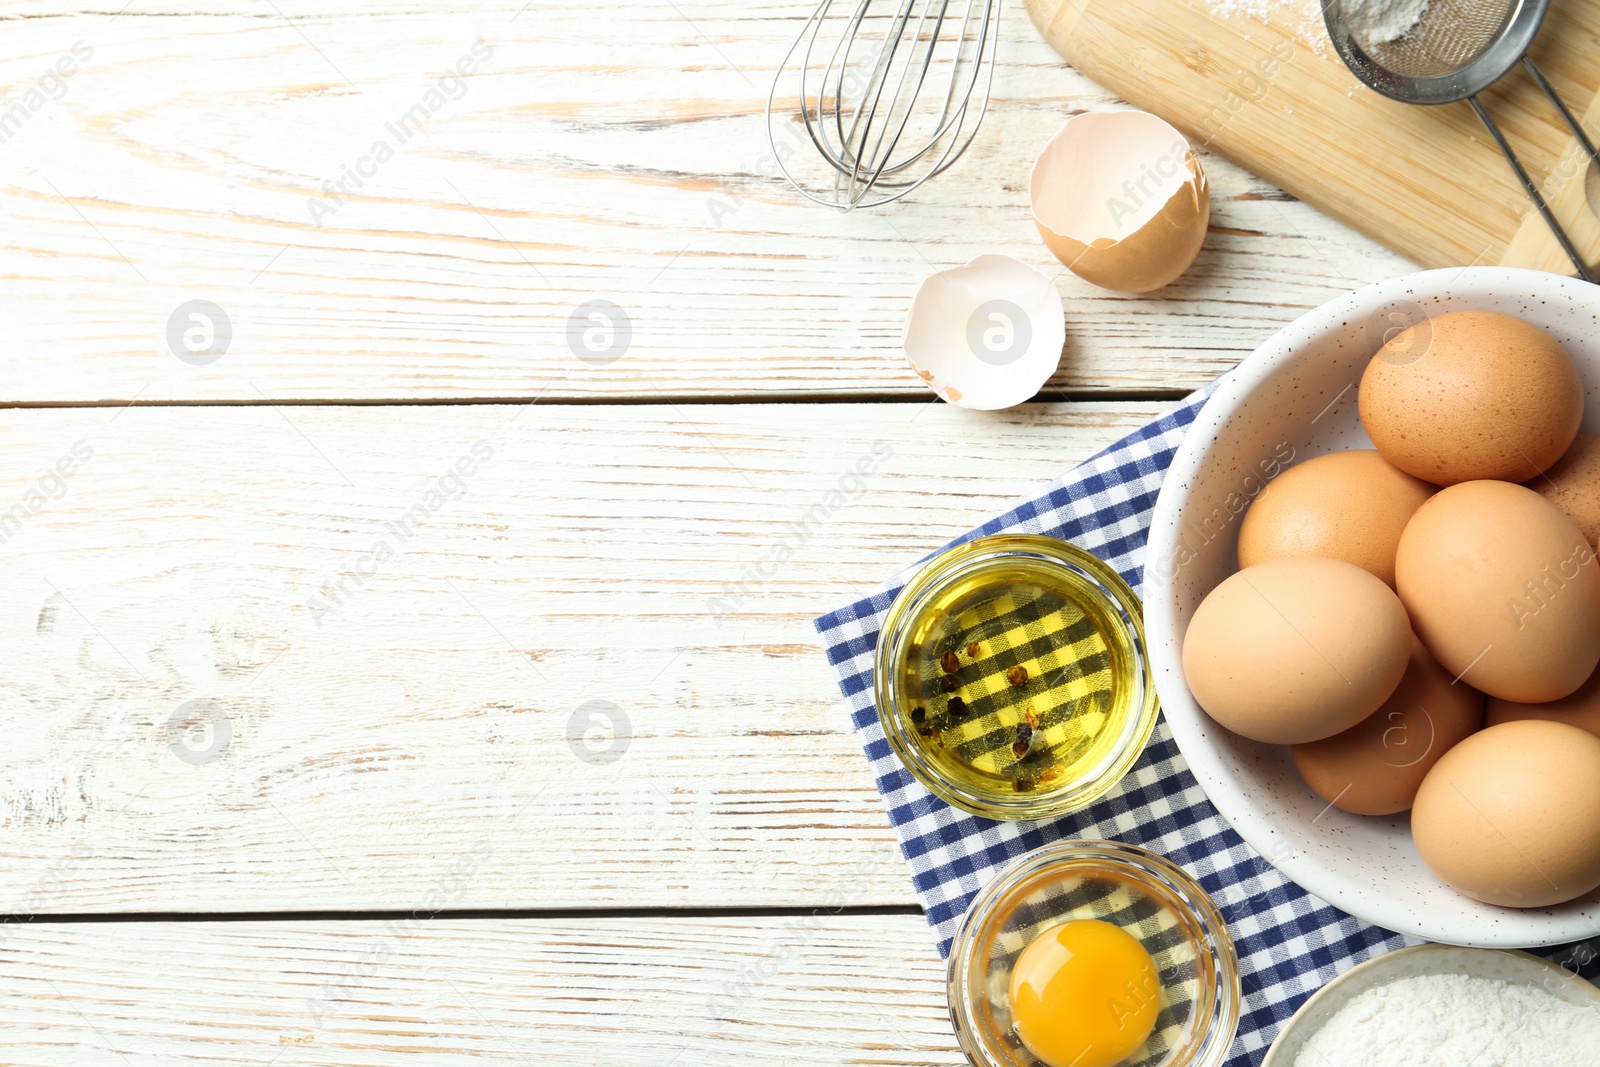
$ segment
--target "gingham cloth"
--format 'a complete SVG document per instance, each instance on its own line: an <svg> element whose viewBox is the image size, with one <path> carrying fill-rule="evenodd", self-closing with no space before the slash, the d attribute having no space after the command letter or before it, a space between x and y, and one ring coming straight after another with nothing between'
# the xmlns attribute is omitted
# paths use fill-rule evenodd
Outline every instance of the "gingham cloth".
<svg viewBox="0 0 1600 1067"><path fill-rule="evenodd" d="M969 815L933 796L899 765L879 725L873 697L873 661L882 618L919 563L902 571L873 594L816 620L913 876L912 880L943 956L947 956L956 927L972 897L1010 860L1054 841L1077 838L1117 840L1149 848L1184 867L1206 888L1228 923L1239 953L1244 1000L1240 1025L1227 1067L1257 1065L1280 1027L1309 995L1343 970L1371 957L1418 941L1368 924L1329 905L1282 876L1232 830L1204 795L1161 719L1141 760L1111 794L1082 811L1048 822L996 822ZM1079 466L1041 493L951 543L1002 532L1040 533L1073 542L1110 563L1137 590L1141 590L1143 558L1153 508L1165 471L1215 383ZM1600 969L1592 951L1568 948L1535 950L1593 979Z"/></svg>

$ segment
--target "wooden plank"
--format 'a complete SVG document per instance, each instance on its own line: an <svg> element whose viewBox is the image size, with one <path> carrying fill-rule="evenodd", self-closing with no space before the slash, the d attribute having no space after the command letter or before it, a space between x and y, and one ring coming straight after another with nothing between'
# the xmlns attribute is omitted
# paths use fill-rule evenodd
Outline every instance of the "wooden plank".
<svg viewBox="0 0 1600 1067"><path fill-rule="evenodd" d="M1026 0L1027 8L1048 39L1075 66L1213 148L1423 265L1437 267L1482 263L1575 272L1475 112L1465 100L1439 106L1406 106L1364 87L1337 56L1315 5L1230 5L1211 0ZM1600 226L1585 196L1588 162L1558 110L1520 67L1481 95L1484 103L1548 198L1587 262L1600 257ZM1577 116L1588 115L1590 136L1600 134L1600 75L1591 49L1600 31L1600 5L1591 0L1558 0L1529 52ZM1465 21L1465 4L1439 19Z"/></svg>
<svg viewBox="0 0 1600 1067"><path fill-rule="evenodd" d="M810 622L1066 470L1160 410L1153 404L1036 404L989 416L937 404L356 406L14 410L0 418L0 465L16 474L0 503L0 798L0 911L14 913L408 908L466 852L489 852L449 906L487 908L808 904L849 869L861 904L911 903L909 880ZM614 760L604 717L629 723Z"/></svg>
<svg viewBox="0 0 1600 1067"><path fill-rule="evenodd" d="M0 951L0 988L8 1005L0 1058L17 1065L278 1064L282 1067L389 1067L421 1061L441 1067L485 1062L661 1067L677 1064L953 1065L962 1063L946 1013L944 970L920 915L837 915L821 908L795 917L394 922L109 923L16 927Z"/></svg>
<svg viewBox="0 0 1600 1067"><path fill-rule="evenodd" d="M1299 313L1353 287L1409 269L1404 261L1216 156L1205 156L1215 207L1212 232L1195 268L1169 289L1142 299L1102 292L1058 268L1028 218L1027 175L1035 153L1068 115L1118 101L1064 65L1017 7L1008 10L991 114L968 159L903 205L845 217L805 203L770 172L763 115L768 76L810 3L731 0L591 6L505 0L460 12L454 0L420 0L401 12L369 0L131 4L118 16L42 0L0 26L0 84L14 100L37 100L0 145L0 209L8 221L0 277L7 318L0 354L0 403L330 399L923 396L897 348L905 310L924 276L997 249L1059 274L1069 322L1066 355L1048 396L1185 392L1214 377ZM227 314L233 334L225 354L206 367L180 362L166 340L170 320L189 300L210 300ZM629 316L631 346L609 366L580 361L567 341L570 316L590 299L611 300ZM401 144L388 124L430 99L440 106ZM429 97L460 60L477 69L446 97ZM37 85L59 60L74 68L68 79Z"/></svg>

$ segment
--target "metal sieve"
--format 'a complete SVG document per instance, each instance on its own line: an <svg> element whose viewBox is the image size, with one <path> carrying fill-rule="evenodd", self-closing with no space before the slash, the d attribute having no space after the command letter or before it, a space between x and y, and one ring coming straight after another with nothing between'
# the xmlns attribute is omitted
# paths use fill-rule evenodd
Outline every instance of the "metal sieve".
<svg viewBox="0 0 1600 1067"><path fill-rule="evenodd" d="M1368 9L1382 4L1385 0L1323 0L1324 19L1334 47L1351 71L1366 85L1387 97L1408 104L1435 105L1467 99L1485 125L1583 281L1596 281L1505 137L1477 96L1521 62L1553 103L1592 161L1598 158L1592 142L1543 73L1526 54L1545 17L1551 0L1430 0L1413 27L1392 40L1379 40L1369 29Z"/></svg>

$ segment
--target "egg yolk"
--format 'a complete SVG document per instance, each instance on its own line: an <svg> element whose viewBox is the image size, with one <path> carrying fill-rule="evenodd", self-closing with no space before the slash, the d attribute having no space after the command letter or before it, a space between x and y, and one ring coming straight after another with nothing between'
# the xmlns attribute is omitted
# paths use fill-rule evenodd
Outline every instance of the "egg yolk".
<svg viewBox="0 0 1600 1067"><path fill-rule="evenodd" d="M1042 932L1025 948L1013 966L1009 989L1010 1006L1018 1036L1030 1052L1049 1067L1109 1067L1120 1062L1144 1044L1154 1028L1159 1009L1160 987L1156 965L1139 940L1122 928L1101 920L1073 920Z"/></svg>

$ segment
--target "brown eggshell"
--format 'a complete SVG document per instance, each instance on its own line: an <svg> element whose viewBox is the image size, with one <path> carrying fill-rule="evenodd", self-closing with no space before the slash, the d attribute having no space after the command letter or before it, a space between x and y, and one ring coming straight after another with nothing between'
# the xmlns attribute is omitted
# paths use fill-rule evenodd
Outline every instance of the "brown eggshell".
<svg viewBox="0 0 1600 1067"><path fill-rule="evenodd" d="M1566 697L1584 683L1600 662L1600 562L1574 523L1549 501L1522 486L1500 481L1477 481L1447 487L1420 507L1402 535L1396 558L1397 589L1418 636L1445 669L1490 696L1525 703L1539 703Z"/></svg>
<svg viewBox="0 0 1600 1067"><path fill-rule="evenodd" d="M1600 546L1600 435L1580 433L1564 457L1542 475L1528 482L1527 486L1548 499L1575 521L1591 545Z"/></svg>
<svg viewBox="0 0 1600 1067"><path fill-rule="evenodd" d="M1564 699L1538 704L1526 704L1494 699L1488 700L1487 719L1489 726L1505 722L1536 719L1561 722L1575 726L1600 738L1600 668L1574 693Z"/></svg>
<svg viewBox="0 0 1600 1067"><path fill-rule="evenodd" d="M1269 485L1248 508L1240 528L1238 555L1242 568L1277 557L1316 556L1338 559L1360 566L1393 587L1395 557L1401 533L1413 514L1437 488L1394 468L1372 449L1345 451L1317 457L1288 469Z"/></svg>
<svg viewBox="0 0 1600 1067"><path fill-rule="evenodd" d="M1086 112L1069 119L1039 154L1031 174L1030 191L1034 220L1043 240L1059 260L1081 278L1105 288L1134 294L1151 291L1171 283L1193 264L1208 230L1210 203L1208 183L1199 162L1180 132L1158 117L1138 110Z"/></svg>
<svg viewBox="0 0 1600 1067"><path fill-rule="evenodd" d="M1044 223L1038 223L1039 232L1057 259L1086 281L1110 290L1135 294L1150 292L1170 284L1186 271L1198 254L1206 235L1210 206L1208 187L1202 180L1173 197L1159 215L1139 231L1122 241L1099 240L1090 245L1050 230Z"/></svg>
<svg viewBox="0 0 1600 1067"><path fill-rule="evenodd" d="M1276 744L1296 744L1333 736L1368 717L1393 694L1407 668L1411 636L1405 611L1396 595L1384 583L1352 563L1316 557L1271 560L1231 575L1206 597L1187 628L1183 650L1184 675L1197 701L1220 724L1249 739Z"/></svg>
<svg viewBox="0 0 1600 1067"><path fill-rule="evenodd" d="M1355 727L1326 739L1292 747L1293 759L1305 782L1319 797L1338 809L1361 815L1387 815L1409 809L1426 774L1447 751L1483 726L1485 697L1464 684L1452 684L1452 678L1414 637L1408 669L1395 693L1374 713Z"/></svg>
<svg viewBox="0 0 1600 1067"><path fill-rule="evenodd" d="M1415 844L1425 863L1438 877L1459 892L1486 903L1510 907L1546 907L1580 897L1600 886L1600 740L1571 725L1530 719L1491 726L1463 740L1443 756L1424 779L1413 806L1411 824Z"/></svg>
<svg viewBox="0 0 1600 1067"><path fill-rule="evenodd" d="M1458 311L1428 319L1400 333L1381 348L1366 368L1360 385L1359 406L1362 422L1380 453L1397 468L1425 481L1444 486L1483 478L1525 482L1556 463L1572 444L1581 422L1584 404L1582 380L1568 353L1542 329L1512 316L1486 311Z"/></svg>

